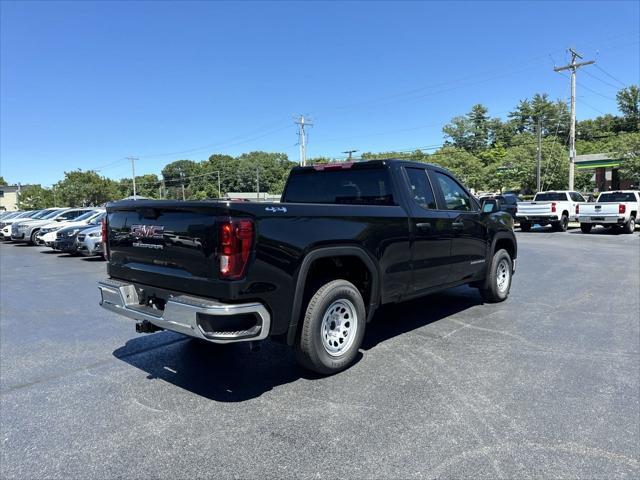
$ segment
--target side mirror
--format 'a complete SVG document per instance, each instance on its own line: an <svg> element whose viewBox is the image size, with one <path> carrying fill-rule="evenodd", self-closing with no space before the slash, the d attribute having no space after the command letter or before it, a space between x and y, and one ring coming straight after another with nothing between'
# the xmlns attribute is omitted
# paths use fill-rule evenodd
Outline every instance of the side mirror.
<svg viewBox="0 0 640 480"><path fill-rule="evenodd" d="M60 217L59 217L54 220L58 222L65 220L64 218Z"/></svg>
<svg viewBox="0 0 640 480"><path fill-rule="evenodd" d="M484 198L481 203L481 207L482 213L487 214L491 214L500 211L500 204L499 200L492 198Z"/></svg>

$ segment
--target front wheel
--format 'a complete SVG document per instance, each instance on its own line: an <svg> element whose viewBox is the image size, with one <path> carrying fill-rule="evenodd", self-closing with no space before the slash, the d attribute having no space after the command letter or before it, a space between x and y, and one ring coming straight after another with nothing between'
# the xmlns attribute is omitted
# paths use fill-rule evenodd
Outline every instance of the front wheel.
<svg viewBox="0 0 640 480"><path fill-rule="evenodd" d="M321 374L328 375L336 373L346 368L354 361L363 339L366 321L366 311L362 296L356 287L350 282L341 279L331 281L320 287L311 298L307 306L304 317L299 340L296 346L296 359L303 367Z"/></svg>
<svg viewBox="0 0 640 480"><path fill-rule="evenodd" d="M585 223L581 223L580 226L581 231L584 233L590 233L592 229L593 225L594 224Z"/></svg>
<svg viewBox="0 0 640 480"><path fill-rule="evenodd" d="M511 285L513 270L513 265L512 260L509 254L506 250L502 249L496 252L493 257L488 269L486 278L483 284L479 289L481 295L484 301L488 303L497 303L506 300L508 297Z"/></svg>
<svg viewBox="0 0 640 480"><path fill-rule="evenodd" d="M36 230L32 232L30 238L30 244L33 245L37 245L37 235L39 234L39 230Z"/></svg>

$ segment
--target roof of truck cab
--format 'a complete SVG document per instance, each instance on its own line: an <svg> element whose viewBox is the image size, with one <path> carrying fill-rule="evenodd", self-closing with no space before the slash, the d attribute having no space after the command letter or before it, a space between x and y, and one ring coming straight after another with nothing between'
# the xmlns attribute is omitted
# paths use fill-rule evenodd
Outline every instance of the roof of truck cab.
<svg viewBox="0 0 640 480"><path fill-rule="evenodd" d="M351 162L343 161L345 162L335 162L324 164L318 164L303 166L297 166L292 169L295 170L321 170L327 167L333 167L342 166L346 169L356 166L380 166L390 164L396 164L423 168L426 167L444 171L448 171L446 168L429 162L421 162L395 158L390 158L388 159L358 160Z"/></svg>

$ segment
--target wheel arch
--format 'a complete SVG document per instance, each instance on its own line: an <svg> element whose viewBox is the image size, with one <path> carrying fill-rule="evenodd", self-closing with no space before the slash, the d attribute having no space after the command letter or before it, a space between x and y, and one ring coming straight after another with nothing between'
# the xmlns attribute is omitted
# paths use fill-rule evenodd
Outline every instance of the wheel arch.
<svg viewBox="0 0 640 480"><path fill-rule="evenodd" d="M296 339L300 317L307 286L307 280L313 267L316 262L325 260L351 258L356 259L364 265L370 277L371 283L369 288L368 303L365 297L365 306L367 310L367 321L370 320L380 300L380 275L376 263L364 249L358 246L331 246L316 248L305 255L296 274L295 288L287 337L287 344L293 345Z"/></svg>
<svg viewBox="0 0 640 480"><path fill-rule="evenodd" d="M507 232L498 232L493 238L490 250L488 254L488 261L489 263L495 254L499 249L504 248L511 256L512 260L517 258L517 243L515 237L513 233Z"/></svg>

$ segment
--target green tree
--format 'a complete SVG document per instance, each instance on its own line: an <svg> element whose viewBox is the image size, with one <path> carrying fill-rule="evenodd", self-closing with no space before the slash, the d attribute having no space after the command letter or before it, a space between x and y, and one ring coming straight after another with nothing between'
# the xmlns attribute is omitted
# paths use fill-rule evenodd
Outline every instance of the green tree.
<svg viewBox="0 0 640 480"><path fill-rule="evenodd" d="M615 156L621 159L620 173L624 178L632 180L637 188L640 184L640 133L628 133L619 135L611 142L609 151Z"/></svg>
<svg viewBox="0 0 640 480"><path fill-rule="evenodd" d="M466 186L479 190L483 188L484 181L483 174L483 162L477 157L463 149L451 146L446 146L429 156L429 161L447 169L463 181Z"/></svg>
<svg viewBox="0 0 640 480"><path fill-rule="evenodd" d="M44 188L40 185L30 185L22 188L20 193L19 200L20 208L27 210L31 210L42 209L54 206L54 198L52 190Z"/></svg>
<svg viewBox="0 0 640 480"><path fill-rule="evenodd" d="M566 103L560 100L554 102L549 99L548 94L544 93L540 94L536 93L531 100L527 99L521 100L513 111L508 116L512 124L515 131L520 134L527 132L532 134L536 133L538 122L539 120L541 124L543 136L557 135L562 138L568 133L570 120L570 115Z"/></svg>
<svg viewBox="0 0 640 480"><path fill-rule="evenodd" d="M100 176L94 171L88 171L77 170L69 172L65 172L65 178L55 185L56 190L56 194L60 199L62 205L71 206L97 206L119 198L118 184L114 181Z"/></svg>
<svg viewBox="0 0 640 480"><path fill-rule="evenodd" d="M145 174L140 176L136 176L136 193L137 195L149 198L159 198L161 182L156 174ZM120 197L123 198L133 195L133 184L131 178L123 178L118 183L118 188Z"/></svg>
<svg viewBox="0 0 640 480"><path fill-rule="evenodd" d="M192 198L192 193L189 187L191 181L201 174L201 168L199 163L191 160L179 160L167 164L162 170L162 174L166 190L166 197L172 199L182 199L182 185L185 185L185 198Z"/></svg>
<svg viewBox="0 0 640 480"><path fill-rule="evenodd" d="M640 131L640 88L636 85L631 85L619 91L616 96L619 111L623 114L625 122L626 131Z"/></svg>
<svg viewBox="0 0 640 480"><path fill-rule="evenodd" d="M1 176L0 177L0 185L7 185L7 183L5 179Z"/></svg>

